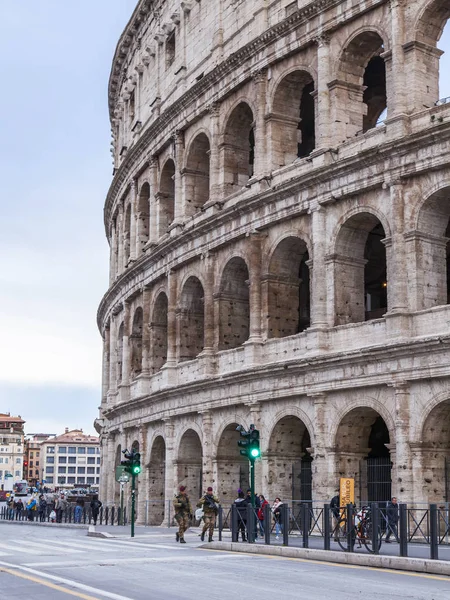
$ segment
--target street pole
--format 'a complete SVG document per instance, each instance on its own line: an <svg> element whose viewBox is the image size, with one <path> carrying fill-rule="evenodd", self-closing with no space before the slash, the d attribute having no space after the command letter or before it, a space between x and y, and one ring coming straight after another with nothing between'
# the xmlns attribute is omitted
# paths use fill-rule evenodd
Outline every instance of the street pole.
<svg viewBox="0 0 450 600"><path fill-rule="evenodd" d="M121 524L124 525L124 517L123 513L124 505L124 483L122 482L120 482L120 486L121 492L120 491L121 497L120 501L121 505L120 513L121 515Z"/></svg>
<svg viewBox="0 0 450 600"><path fill-rule="evenodd" d="M254 460L250 460L250 481L251 493L252 507L255 508L255 477L254 466L255 462Z"/></svg>
<svg viewBox="0 0 450 600"><path fill-rule="evenodd" d="M134 537L134 532L135 510L135 475L133 471L132 474L132 479L131 500L131 537Z"/></svg>

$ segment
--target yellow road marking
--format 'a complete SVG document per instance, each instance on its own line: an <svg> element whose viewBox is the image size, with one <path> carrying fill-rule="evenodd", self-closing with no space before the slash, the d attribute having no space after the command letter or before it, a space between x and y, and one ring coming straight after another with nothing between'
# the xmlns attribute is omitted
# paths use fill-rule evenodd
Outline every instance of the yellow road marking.
<svg viewBox="0 0 450 600"><path fill-rule="evenodd" d="M91 596L78 592L66 589L61 586L43 580L29 575L23 574L12 569L10 569L0 566L0 571L7 573L20 578L28 580L33 582L50 588L70 595L74 596L83 600L99 600L99 598Z"/></svg>
<svg viewBox="0 0 450 600"><path fill-rule="evenodd" d="M292 557L244 552L239 552L239 554L249 556L263 558L287 560L320 565L360 570L373 570L379 572L384 572L389 574L410 576L450 582L450 577L414 572L383 568L357 565L353 565L308 559ZM212 552L224 552L228 553L233 552L228 550L206 549L207 548L201 550Z"/></svg>

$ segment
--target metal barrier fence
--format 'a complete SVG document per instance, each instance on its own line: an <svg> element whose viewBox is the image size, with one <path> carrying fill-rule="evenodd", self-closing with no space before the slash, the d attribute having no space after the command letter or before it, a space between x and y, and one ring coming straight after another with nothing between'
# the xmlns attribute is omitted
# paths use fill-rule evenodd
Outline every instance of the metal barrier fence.
<svg viewBox="0 0 450 600"><path fill-rule="evenodd" d="M228 508L220 507L218 522L220 541L225 531L230 530L233 543L240 540L254 543L258 538L266 544L278 543L308 548L311 540L314 540L314 547L330 550L332 541L337 543L332 549L353 552L362 547L371 553L378 554L383 543L398 542L400 556L408 557L408 545L412 543L429 546L429 557L436 560L439 555L439 546L450 545L450 504L407 507L407 504L399 504L396 510L384 503L371 503L359 509L353 505L348 505L332 512L328 503L318 507L310 503L281 504L280 516L274 516L269 505L265 505L262 516L260 510L249 505L238 509L235 504Z"/></svg>
<svg viewBox="0 0 450 600"><path fill-rule="evenodd" d="M45 511L33 510L18 510L4 506L0 508L0 520L39 522L72 523L77 524L118 525L125 525L128 523L126 506L122 511L120 507L111 506L101 507L95 520L91 507L78 507L74 505L69 505L66 510L60 512L55 511L56 517L52 520L50 516L54 509L48 506L46 507Z"/></svg>

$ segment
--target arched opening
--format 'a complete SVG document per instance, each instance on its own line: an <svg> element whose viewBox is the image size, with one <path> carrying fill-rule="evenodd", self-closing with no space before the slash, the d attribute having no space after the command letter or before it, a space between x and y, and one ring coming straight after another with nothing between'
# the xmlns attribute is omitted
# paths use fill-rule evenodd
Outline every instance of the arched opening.
<svg viewBox="0 0 450 600"><path fill-rule="evenodd" d="M124 325L122 321L118 331L116 350L117 377L117 382L119 385L122 381L123 373L123 347Z"/></svg>
<svg viewBox="0 0 450 600"><path fill-rule="evenodd" d="M389 447L390 439L388 428L382 417L373 408L359 407L350 411L340 422L336 436L336 451L339 477L350 477L355 479L355 497L362 503L387 501L391 499L392 492L391 476L392 466Z"/></svg>
<svg viewBox="0 0 450 600"><path fill-rule="evenodd" d="M450 18L450 6L447 0L433 0L428 3L417 24L416 39L421 44L411 44L407 57L410 62L406 68L413 69L414 81L418 88L417 109L433 106L439 99L443 100L450 96L450 82L448 76L450 68L450 58L449 53L445 54L441 48L448 48L450 43L450 27L448 23Z"/></svg>
<svg viewBox="0 0 450 600"><path fill-rule="evenodd" d="M431 503L450 502L450 400L445 400L432 409L425 421L422 436L422 473L423 479L421 483L424 491L424 499Z"/></svg>
<svg viewBox="0 0 450 600"><path fill-rule="evenodd" d="M185 213L188 217L194 214L208 201L210 192L210 145L208 137L204 133L200 133L193 141L190 147L185 169L183 174L184 180L185 202Z"/></svg>
<svg viewBox="0 0 450 600"><path fill-rule="evenodd" d="M239 488L245 491L249 486L249 460L244 456L240 455L238 446L238 442L241 438L240 434L236 429L239 423L234 423L227 426L222 433L219 440L217 451L217 471L219 479L218 484L218 490L220 490L222 505L226 506L231 504L235 499Z"/></svg>
<svg viewBox="0 0 450 600"><path fill-rule="evenodd" d="M308 262L309 256L305 242L299 238L289 237L279 243L270 260L269 272L263 283L263 289L267 287L268 317L268 338L279 338L297 334L310 326L310 282Z"/></svg>
<svg viewBox="0 0 450 600"><path fill-rule="evenodd" d="M295 503L303 502L312 500L312 470L311 441L309 432L305 424L296 416L286 416L279 420L271 433L267 457L268 461L268 478L267 485L270 499L278 496L284 501L295 507Z"/></svg>
<svg viewBox="0 0 450 600"><path fill-rule="evenodd" d="M221 280L220 289L217 300L219 304L219 350L223 350L235 348L243 344L249 337L250 310L249 303L249 274L247 266L245 262L242 258L235 257L228 262L223 272Z"/></svg>
<svg viewBox="0 0 450 600"><path fill-rule="evenodd" d="M168 300L165 293L161 292L158 296L155 303L153 311L152 318L150 325L150 335L152 354L152 373L155 373L160 370L167 360L167 355L168 341L167 337L168 319Z"/></svg>
<svg viewBox="0 0 450 600"><path fill-rule="evenodd" d="M374 215L367 213L360 213L353 216L346 221L339 232L336 245L336 252L334 256L335 270L335 297L336 325L359 322L381 317L387 310L387 270L386 251L383 242L386 234L381 223Z"/></svg>
<svg viewBox="0 0 450 600"><path fill-rule="evenodd" d="M365 132L374 127L382 115L385 117L387 106L386 68L382 54L385 50L383 41L377 32L371 31L365 31L356 36L343 51L339 67L338 82L332 89L334 96L332 100L336 110L335 121L341 123L343 139L351 137L361 132Z"/></svg>
<svg viewBox="0 0 450 600"><path fill-rule="evenodd" d="M202 352L204 345L204 293L203 288L199 280L195 277L189 277L183 288L181 296L179 314L179 360L183 361L192 359Z"/></svg>
<svg viewBox="0 0 450 600"><path fill-rule="evenodd" d="M429 308L450 303L450 186L436 192L425 201L419 213L416 241L417 273L418 281L417 286L418 308Z"/></svg>
<svg viewBox="0 0 450 600"><path fill-rule="evenodd" d="M125 215L124 232L124 247L125 267L128 264L130 257L131 241L130 243L131 227L131 206L132 205L128 204Z"/></svg>
<svg viewBox="0 0 450 600"><path fill-rule="evenodd" d="M132 333L130 338L131 354L131 373L132 377L135 377L141 373L142 369L142 346L143 324L143 311L141 307L138 307L135 312L133 320Z"/></svg>
<svg viewBox="0 0 450 600"><path fill-rule="evenodd" d="M138 248L139 254L142 254L143 249L149 240L150 222L150 187L148 183L144 183L141 188L138 200L137 230L138 242Z"/></svg>
<svg viewBox="0 0 450 600"><path fill-rule="evenodd" d="M182 485L186 486L189 497L193 506L194 506L197 500L201 497L203 488L202 481L202 447L200 439L197 433L193 430L187 430L183 435L180 443L177 462L177 479L178 485Z"/></svg>
<svg viewBox="0 0 450 600"><path fill-rule="evenodd" d="M148 469L148 525L161 525L164 519L165 505L165 479L166 457L166 447L165 442L162 436L158 436L154 441L151 449L150 460L147 467Z"/></svg>
<svg viewBox="0 0 450 600"><path fill-rule="evenodd" d="M299 70L289 74L280 82L274 95L273 108L268 120L271 131L270 135L272 142L272 161L274 170L291 163L297 158L302 158L309 155L315 149L315 110L313 93L314 89L314 81L309 73Z"/></svg>
<svg viewBox="0 0 450 600"><path fill-rule="evenodd" d="M167 232L168 228L174 219L175 203L175 164L173 160L169 159L165 163L161 173L160 183L160 187L158 195L159 205L159 236L163 236Z"/></svg>
<svg viewBox="0 0 450 600"><path fill-rule="evenodd" d="M248 104L242 102L234 109L229 118L226 126L221 149L223 156L224 188L225 195L231 194L246 185L249 179L253 174L255 146L254 131L254 119L253 114Z"/></svg>

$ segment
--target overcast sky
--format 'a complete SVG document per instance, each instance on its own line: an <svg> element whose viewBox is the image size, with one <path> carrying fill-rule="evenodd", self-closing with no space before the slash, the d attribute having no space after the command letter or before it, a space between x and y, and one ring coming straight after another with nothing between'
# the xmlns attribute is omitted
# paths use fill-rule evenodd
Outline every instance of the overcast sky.
<svg viewBox="0 0 450 600"><path fill-rule="evenodd" d="M0 166L1 184L0 207L0 410L20 414L26 421L26 432L61 433L66 426L92 432L100 401L101 363L101 341L96 325L96 309L108 283L108 250L102 220L104 199L111 180L110 133L107 102L107 84L113 55L117 41L136 4L136 0L0 0L0 78L2 82L0 98ZM450 55L450 51L442 59L441 72L444 76L439 97L450 96ZM448 26L439 47L450 50L450 31Z"/></svg>

